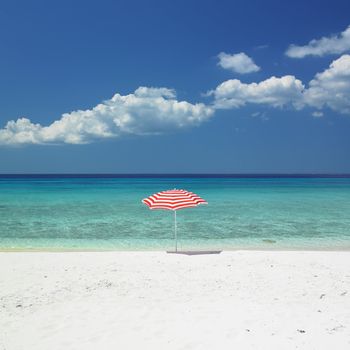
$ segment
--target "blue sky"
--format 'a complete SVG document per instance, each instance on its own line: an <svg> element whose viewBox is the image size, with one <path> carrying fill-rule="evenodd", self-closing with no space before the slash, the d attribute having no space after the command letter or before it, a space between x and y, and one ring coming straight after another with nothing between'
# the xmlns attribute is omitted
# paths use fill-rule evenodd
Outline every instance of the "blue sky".
<svg viewBox="0 0 350 350"><path fill-rule="evenodd" d="M350 17L350 3L346 1L200 1L13 1L2 3L0 10L0 173L245 173L350 173Z"/></svg>

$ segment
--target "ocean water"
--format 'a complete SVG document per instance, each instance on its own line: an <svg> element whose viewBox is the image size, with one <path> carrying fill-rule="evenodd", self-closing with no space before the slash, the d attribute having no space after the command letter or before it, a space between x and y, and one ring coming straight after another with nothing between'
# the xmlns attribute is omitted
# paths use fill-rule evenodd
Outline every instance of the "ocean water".
<svg viewBox="0 0 350 350"><path fill-rule="evenodd" d="M142 199L158 191L175 188L186 189L196 193L210 204L177 211L179 249L350 249L350 177L319 178L307 177L205 177L147 177L79 176L1 176L0 178L0 249L109 250L164 250L174 248L174 214L170 211L153 211L141 203Z"/></svg>

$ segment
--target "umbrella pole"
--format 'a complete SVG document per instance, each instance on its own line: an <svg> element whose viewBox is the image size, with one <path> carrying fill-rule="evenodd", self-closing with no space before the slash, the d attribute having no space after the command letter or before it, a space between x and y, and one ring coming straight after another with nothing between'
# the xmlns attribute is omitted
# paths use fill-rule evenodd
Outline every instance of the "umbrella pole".
<svg viewBox="0 0 350 350"><path fill-rule="evenodd" d="M175 252L177 252L177 225L176 214L176 210L174 210L174 229L175 245Z"/></svg>

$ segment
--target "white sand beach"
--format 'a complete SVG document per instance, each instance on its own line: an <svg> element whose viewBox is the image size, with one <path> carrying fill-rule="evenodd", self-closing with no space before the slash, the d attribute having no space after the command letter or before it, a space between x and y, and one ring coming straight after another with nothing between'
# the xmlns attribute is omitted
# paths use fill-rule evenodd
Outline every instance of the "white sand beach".
<svg viewBox="0 0 350 350"><path fill-rule="evenodd" d="M350 350L350 252L322 251L225 251L218 255L206 255L192 256L168 254L160 252L0 252L0 350L117 349L328 349Z"/></svg>

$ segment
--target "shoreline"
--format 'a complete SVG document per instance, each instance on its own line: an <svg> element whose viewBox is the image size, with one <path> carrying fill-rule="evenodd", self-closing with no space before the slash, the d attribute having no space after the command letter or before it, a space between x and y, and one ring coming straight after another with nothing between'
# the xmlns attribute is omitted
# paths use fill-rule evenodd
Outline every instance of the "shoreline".
<svg viewBox="0 0 350 350"><path fill-rule="evenodd" d="M120 252L141 253L162 252L166 253L169 249L170 250L174 249L172 247L161 249L93 249L87 249L83 248L81 249L71 248L73 249L65 248L5 248L0 247L0 253L29 253L33 252L38 253L72 253L76 252L81 253L92 253L113 252L117 253ZM243 251L251 252L249 251L262 252L350 252L350 247L336 247L322 248L324 247L316 248L287 248L275 247L277 248L269 247L264 248L260 247L244 248L239 247L235 248L221 248L215 247L212 249L205 247L202 249L178 249L179 252L184 251L191 251L196 252L212 250L218 250L222 252L238 252Z"/></svg>

